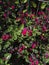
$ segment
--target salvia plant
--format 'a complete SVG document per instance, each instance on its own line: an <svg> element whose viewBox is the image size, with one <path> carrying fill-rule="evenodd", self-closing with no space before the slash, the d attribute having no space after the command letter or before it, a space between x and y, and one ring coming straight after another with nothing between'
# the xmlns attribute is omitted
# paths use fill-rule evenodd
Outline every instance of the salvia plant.
<svg viewBox="0 0 49 65"><path fill-rule="evenodd" d="M49 0L0 0L0 65L45 65L49 64Z"/></svg>

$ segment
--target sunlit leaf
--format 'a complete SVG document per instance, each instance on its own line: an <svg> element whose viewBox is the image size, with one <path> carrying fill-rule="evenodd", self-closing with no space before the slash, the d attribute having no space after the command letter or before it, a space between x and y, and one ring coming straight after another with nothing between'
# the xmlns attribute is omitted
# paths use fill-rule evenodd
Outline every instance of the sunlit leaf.
<svg viewBox="0 0 49 65"><path fill-rule="evenodd" d="M2 44L2 39L0 37L0 44Z"/></svg>
<svg viewBox="0 0 49 65"><path fill-rule="evenodd" d="M14 3L16 4L19 4L19 1L18 0Z"/></svg>
<svg viewBox="0 0 49 65"><path fill-rule="evenodd" d="M26 0L22 0L22 3L26 3L28 1Z"/></svg>
<svg viewBox="0 0 49 65"><path fill-rule="evenodd" d="M10 42L8 42L4 45L4 49L9 47L10 46Z"/></svg>
<svg viewBox="0 0 49 65"><path fill-rule="evenodd" d="M2 59L0 57L0 65L3 65L4 63Z"/></svg>
<svg viewBox="0 0 49 65"><path fill-rule="evenodd" d="M43 2L41 5L41 9L44 9L45 8L47 4Z"/></svg>
<svg viewBox="0 0 49 65"><path fill-rule="evenodd" d="M35 9L37 6L35 2L32 2L32 5Z"/></svg>
<svg viewBox="0 0 49 65"><path fill-rule="evenodd" d="M7 53L3 56L8 60L11 58L11 54L9 53Z"/></svg>
<svg viewBox="0 0 49 65"><path fill-rule="evenodd" d="M48 60L47 58L45 62L48 63L49 61L49 57Z"/></svg>
<svg viewBox="0 0 49 65"><path fill-rule="evenodd" d="M2 47L0 44L0 49L1 51Z"/></svg>
<svg viewBox="0 0 49 65"><path fill-rule="evenodd" d="M28 10L26 9L22 11L24 12L22 13L24 13Z"/></svg>

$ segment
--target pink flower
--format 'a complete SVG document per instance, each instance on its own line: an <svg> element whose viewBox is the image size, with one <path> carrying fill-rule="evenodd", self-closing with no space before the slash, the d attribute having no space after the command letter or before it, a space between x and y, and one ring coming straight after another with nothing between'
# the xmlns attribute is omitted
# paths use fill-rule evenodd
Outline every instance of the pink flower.
<svg viewBox="0 0 49 65"><path fill-rule="evenodd" d="M42 10L41 13L43 16L45 14Z"/></svg>
<svg viewBox="0 0 49 65"><path fill-rule="evenodd" d="M5 19L7 16L7 14L5 13L3 15Z"/></svg>
<svg viewBox="0 0 49 65"><path fill-rule="evenodd" d="M45 53L45 57L48 58L49 58L49 54L47 53Z"/></svg>
<svg viewBox="0 0 49 65"><path fill-rule="evenodd" d="M34 14L30 14L30 18L34 17L35 15Z"/></svg>
<svg viewBox="0 0 49 65"><path fill-rule="evenodd" d="M10 15L11 13L11 11L8 11L7 14Z"/></svg>
<svg viewBox="0 0 49 65"><path fill-rule="evenodd" d="M19 17L17 17L16 20L21 20L21 18Z"/></svg>
<svg viewBox="0 0 49 65"><path fill-rule="evenodd" d="M39 15L44 15L44 12L43 11L39 11L38 14Z"/></svg>
<svg viewBox="0 0 49 65"><path fill-rule="evenodd" d="M28 17L28 13L26 11L25 16Z"/></svg>
<svg viewBox="0 0 49 65"><path fill-rule="evenodd" d="M26 35L28 31L28 35L31 36L32 36L32 30L30 30L26 28L24 28L22 32L22 35Z"/></svg>
<svg viewBox="0 0 49 65"><path fill-rule="evenodd" d="M6 3L9 5L7 6L10 6L10 2Z"/></svg>
<svg viewBox="0 0 49 65"><path fill-rule="evenodd" d="M19 52L21 53L23 49L22 48L21 46L18 51Z"/></svg>
<svg viewBox="0 0 49 65"><path fill-rule="evenodd" d="M21 19L21 23L24 24L27 22L22 18Z"/></svg>
<svg viewBox="0 0 49 65"><path fill-rule="evenodd" d="M5 35L2 35L2 39L5 41L9 39L10 37L11 36L7 34L3 34Z"/></svg>
<svg viewBox="0 0 49 65"><path fill-rule="evenodd" d="M41 15L41 11L40 12L39 10L38 15Z"/></svg>
<svg viewBox="0 0 49 65"><path fill-rule="evenodd" d="M37 65L39 64L38 60L36 60L35 63Z"/></svg>
<svg viewBox="0 0 49 65"><path fill-rule="evenodd" d="M23 19L25 15L24 14L23 12L21 15L21 16Z"/></svg>
<svg viewBox="0 0 49 65"><path fill-rule="evenodd" d="M38 18L35 18L35 21L38 25L39 21Z"/></svg>
<svg viewBox="0 0 49 65"><path fill-rule="evenodd" d="M47 19L47 17L48 16L44 15L44 19Z"/></svg>
<svg viewBox="0 0 49 65"><path fill-rule="evenodd" d="M42 31L44 32L48 30L47 29L45 25L42 27Z"/></svg>
<svg viewBox="0 0 49 65"><path fill-rule="evenodd" d="M47 55L44 57L48 58L49 56Z"/></svg>
<svg viewBox="0 0 49 65"><path fill-rule="evenodd" d="M32 63L29 65L34 65L34 61L33 61L32 57L29 57L29 61Z"/></svg>
<svg viewBox="0 0 49 65"><path fill-rule="evenodd" d="M25 46L23 44L22 47L19 48L18 51L20 54L25 48Z"/></svg>
<svg viewBox="0 0 49 65"><path fill-rule="evenodd" d="M24 28L22 31L22 35L24 35L25 36L27 32L27 28Z"/></svg>
<svg viewBox="0 0 49 65"><path fill-rule="evenodd" d="M46 22L49 23L49 20L47 18Z"/></svg>
<svg viewBox="0 0 49 65"><path fill-rule="evenodd" d="M38 18L35 18L35 21L38 21Z"/></svg>
<svg viewBox="0 0 49 65"><path fill-rule="evenodd" d="M28 35L31 36L32 36L32 30L28 30Z"/></svg>
<svg viewBox="0 0 49 65"><path fill-rule="evenodd" d="M30 65L35 65L33 61Z"/></svg>
<svg viewBox="0 0 49 65"><path fill-rule="evenodd" d="M4 6L5 11L7 8L7 6Z"/></svg>
<svg viewBox="0 0 49 65"><path fill-rule="evenodd" d="M29 61L32 62L33 62L33 61L32 57L29 57Z"/></svg>
<svg viewBox="0 0 49 65"><path fill-rule="evenodd" d="M46 38L42 35L40 35L41 40L46 40Z"/></svg>
<svg viewBox="0 0 49 65"><path fill-rule="evenodd" d="M15 7L13 4L11 7L14 11Z"/></svg>
<svg viewBox="0 0 49 65"><path fill-rule="evenodd" d="M3 4L2 0L1 2L0 0L0 4Z"/></svg>
<svg viewBox="0 0 49 65"><path fill-rule="evenodd" d="M32 43L32 49L36 48L36 43Z"/></svg>
<svg viewBox="0 0 49 65"><path fill-rule="evenodd" d="M35 65L34 62L34 60L31 64L31 65Z"/></svg>
<svg viewBox="0 0 49 65"><path fill-rule="evenodd" d="M49 11L49 8L46 9Z"/></svg>

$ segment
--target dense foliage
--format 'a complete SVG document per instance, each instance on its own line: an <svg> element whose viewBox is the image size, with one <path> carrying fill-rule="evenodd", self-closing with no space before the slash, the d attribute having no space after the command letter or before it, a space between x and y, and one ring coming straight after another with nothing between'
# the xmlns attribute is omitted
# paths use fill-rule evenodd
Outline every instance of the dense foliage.
<svg viewBox="0 0 49 65"><path fill-rule="evenodd" d="M49 61L49 4L48 0L47 1L45 0L39 0L41 1L35 0L0 0L0 65L46 65Z"/></svg>

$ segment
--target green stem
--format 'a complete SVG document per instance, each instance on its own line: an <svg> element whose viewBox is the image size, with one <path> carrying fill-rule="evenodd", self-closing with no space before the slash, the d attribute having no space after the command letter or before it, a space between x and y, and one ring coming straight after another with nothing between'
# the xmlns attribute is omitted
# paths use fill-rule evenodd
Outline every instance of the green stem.
<svg viewBox="0 0 49 65"><path fill-rule="evenodd" d="M19 0L18 0L20 5L21 5L21 1Z"/></svg>
<svg viewBox="0 0 49 65"><path fill-rule="evenodd" d="M30 0L28 0L28 13L30 13Z"/></svg>

